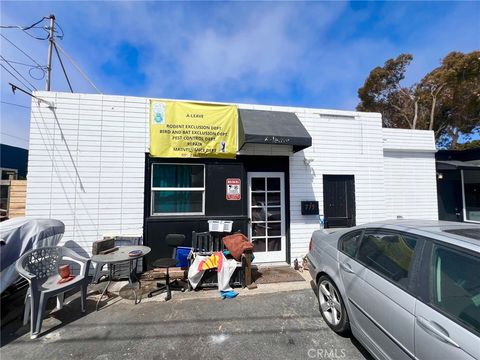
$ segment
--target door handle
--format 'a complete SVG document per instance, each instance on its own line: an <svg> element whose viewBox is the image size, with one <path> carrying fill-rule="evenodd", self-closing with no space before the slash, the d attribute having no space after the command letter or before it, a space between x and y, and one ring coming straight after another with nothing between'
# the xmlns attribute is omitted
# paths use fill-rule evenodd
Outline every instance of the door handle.
<svg viewBox="0 0 480 360"><path fill-rule="evenodd" d="M432 321L430 321L420 316L416 316L416 320L420 327L424 329L427 332L434 335L434 336L438 338L442 341L447 343L455 347L460 348L460 346L454 341L449 337L449 333L442 327L438 324Z"/></svg>
<svg viewBox="0 0 480 360"><path fill-rule="evenodd" d="M351 264L345 263L340 263L340 267L346 272L353 274L355 274L355 273L352 269L350 265Z"/></svg>

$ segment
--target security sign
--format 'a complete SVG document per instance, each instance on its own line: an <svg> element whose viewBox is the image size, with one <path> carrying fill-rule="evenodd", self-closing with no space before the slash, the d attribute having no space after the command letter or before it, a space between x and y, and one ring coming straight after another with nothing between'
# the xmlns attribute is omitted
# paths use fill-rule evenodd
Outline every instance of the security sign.
<svg viewBox="0 0 480 360"><path fill-rule="evenodd" d="M229 200L241 200L241 180L237 178L227 178L226 181L226 199Z"/></svg>

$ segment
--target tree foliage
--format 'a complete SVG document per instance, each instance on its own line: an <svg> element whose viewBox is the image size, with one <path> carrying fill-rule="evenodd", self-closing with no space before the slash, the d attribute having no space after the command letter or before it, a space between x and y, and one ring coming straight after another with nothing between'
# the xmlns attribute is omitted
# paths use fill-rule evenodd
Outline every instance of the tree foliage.
<svg viewBox="0 0 480 360"><path fill-rule="evenodd" d="M413 57L409 54L401 54L397 58L386 61L383 67L377 67L371 71L364 84L358 91L360 101L356 110L378 112L382 113L383 126L388 127L434 130L438 146L452 149L457 146L460 135L467 139L476 133L480 133L480 51L475 51L468 54L464 54L460 52L451 52L442 60L441 64L423 77L419 82L407 87L400 84L405 77L405 72Z"/></svg>

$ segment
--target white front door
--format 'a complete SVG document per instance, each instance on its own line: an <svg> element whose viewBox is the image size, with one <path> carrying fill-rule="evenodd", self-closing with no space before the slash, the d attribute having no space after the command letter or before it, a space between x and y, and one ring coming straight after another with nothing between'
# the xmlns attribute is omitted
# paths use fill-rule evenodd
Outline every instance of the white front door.
<svg viewBox="0 0 480 360"><path fill-rule="evenodd" d="M260 263L286 261L285 207L284 176L284 172L252 172L248 173L249 203L249 217L251 220L249 228L249 237L254 245L255 262Z"/></svg>

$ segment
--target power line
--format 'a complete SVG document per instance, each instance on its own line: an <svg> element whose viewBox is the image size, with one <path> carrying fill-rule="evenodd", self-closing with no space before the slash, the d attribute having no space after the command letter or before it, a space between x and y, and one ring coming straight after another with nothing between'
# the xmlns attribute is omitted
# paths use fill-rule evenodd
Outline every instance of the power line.
<svg viewBox="0 0 480 360"><path fill-rule="evenodd" d="M0 62L0 66L5 70L24 86L30 91L32 92L33 90L31 89L17 77L11 72L2 64Z"/></svg>
<svg viewBox="0 0 480 360"><path fill-rule="evenodd" d="M28 139L26 138L24 138L13 135L3 132L0 132L3 135L8 136L22 140L28 141Z"/></svg>
<svg viewBox="0 0 480 360"><path fill-rule="evenodd" d="M73 90L69 79L66 72L65 68L63 64L63 62L60 56L57 46L55 42L53 42L54 48L55 50L60 63L65 77L71 92L73 93Z"/></svg>
<svg viewBox="0 0 480 360"><path fill-rule="evenodd" d="M95 85L88 77L79 66L79 65L75 63L75 62L66 52L60 45L57 45L60 50L67 58L77 69L82 75L95 89L100 95L101 93L100 91Z"/></svg>
<svg viewBox="0 0 480 360"><path fill-rule="evenodd" d="M22 30L26 34L29 36L38 40L46 40L48 39L48 35L46 38L41 38L30 34L28 31L29 30L33 28L40 28L48 32L46 28L44 27L39 27L35 26L37 25L46 19L48 18L44 17L35 23L29 26L25 27L18 25L0 25L0 28L13 28Z"/></svg>
<svg viewBox="0 0 480 360"><path fill-rule="evenodd" d="M4 57L0 55L0 58L5 62L23 79L30 85L33 89L38 90L35 86L18 71L16 70L14 66L9 63Z"/></svg>
<svg viewBox="0 0 480 360"><path fill-rule="evenodd" d="M13 103L2 101L0 101L0 103L2 103L8 105L15 106L27 109L30 109L30 107L23 105Z"/></svg>
<svg viewBox="0 0 480 360"><path fill-rule="evenodd" d="M34 65L21 62L10 60L5 59L5 61L7 61L14 64L21 65L33 68L42 68L42 66Z"/></svg>
<svg viewBox="0 0 480 360"><path fill-rule="evenodd" d="M37 61L20 48L16 45L10 40L5 36L2 34L0 34L0 36L10 43L12 45L18 50L21 52L36 64L40 67L44 68L45 66L40 65Z"/></svg>

